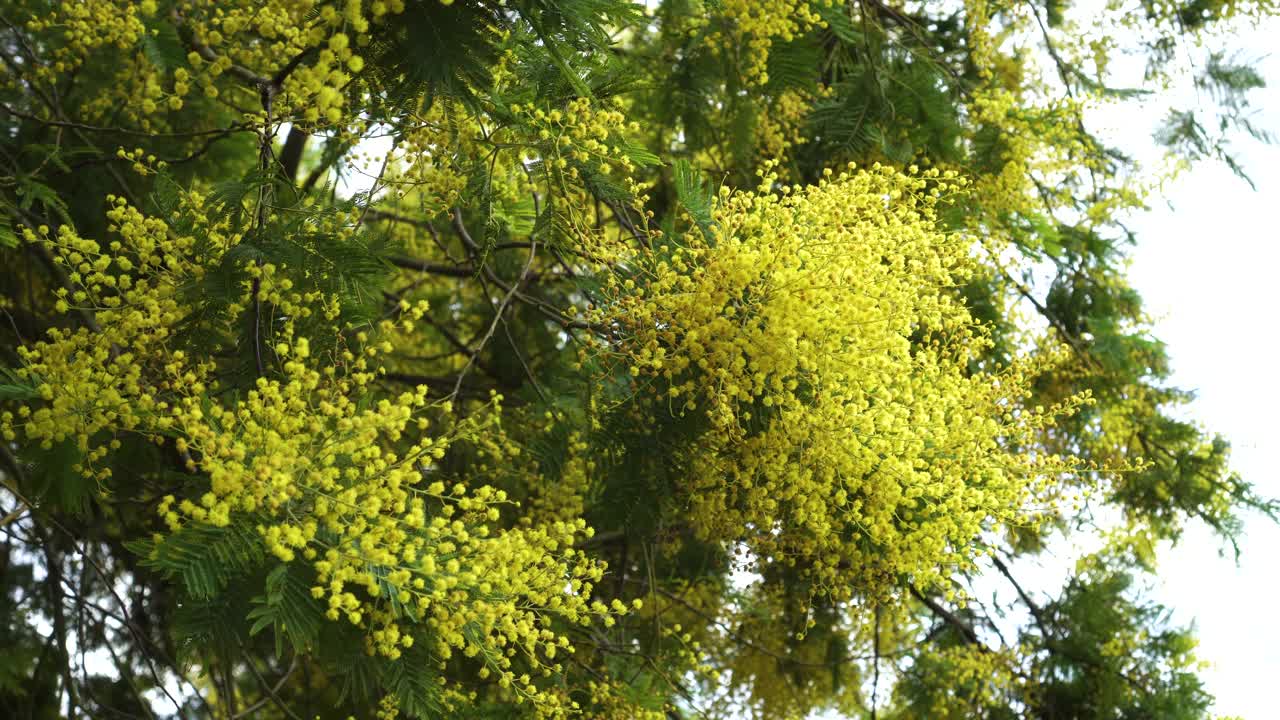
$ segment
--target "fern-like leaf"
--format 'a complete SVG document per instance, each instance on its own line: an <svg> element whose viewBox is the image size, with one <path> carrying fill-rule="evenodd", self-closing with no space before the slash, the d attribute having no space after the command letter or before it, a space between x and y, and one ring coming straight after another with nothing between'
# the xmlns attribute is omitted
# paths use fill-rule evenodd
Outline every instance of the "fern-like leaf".
<svg viewBox="0 0 1280 720"><path fill-rule="evenodd" d="M223 590L234 577L247 573L260 566L265 558L262 542L255 530L246 523L234 523L228 526L189 525L169 535L159 542L145 540L128 544L131 550L144 557L143 565L152 568L168 579L178 578L189 596L200 599L213 598Z"/></svg>
<svg viewBox="0 0 1280 720"><path fill-rule="evenodd" d="M314 647L319 637L323 620L322 608L310 592L311 583L304 568L296 563L287 563L277 567L267 576L265 594L253 599L254 607L247 616L253 623L250 628L250 636L255 635L270 626L274 632L277 658L283 655L283 643L287 639L296 653L308 652Z"/></svg>

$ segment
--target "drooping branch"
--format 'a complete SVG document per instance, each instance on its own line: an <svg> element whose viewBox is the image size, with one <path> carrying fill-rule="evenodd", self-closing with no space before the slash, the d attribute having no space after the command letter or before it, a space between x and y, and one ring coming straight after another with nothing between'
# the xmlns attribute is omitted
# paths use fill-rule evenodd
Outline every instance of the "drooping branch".
<svg viewBox="0 0 1280 720"><path fill-rule="evenodd" d="M980 639L973 627L936 601L923 593L913 585L907 585L909 593L926 607L937 617L959 632L967 642L984 652L992 652L991 648Z"/></svg>

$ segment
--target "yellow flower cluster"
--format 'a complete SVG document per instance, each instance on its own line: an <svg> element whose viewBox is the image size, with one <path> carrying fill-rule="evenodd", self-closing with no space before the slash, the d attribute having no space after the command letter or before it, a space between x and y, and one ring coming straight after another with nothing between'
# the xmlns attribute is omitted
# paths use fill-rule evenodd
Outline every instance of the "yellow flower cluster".
<svg viewBox="0 0 1280 720"><path fill-rule="evenodd" d="M71 227L27 229L26 240L49 245L74 289L59 291L58 310L92 313L95 328L50 331L46 339L20 351L25 365L17 374L34 385L41 399L0 419L2 435L46 444L73 439L85 453L84 471L106 482L110 471L92 469L129 433L174 447L187 471L207 478L208 485L186 497L165 496L158 510L172 531L191 523L222 527L237 521L255 524L269 552L282 562L307 562L316 572L312 595L327 602L327 617L363 628L369 653L395 659L416 641L429 638L431 655L442 664L459 655L471 659L478 674L547 714L569 710L544 679L562 671L561 661L575 649L561 629L566 625L612 624L632 608L596 599L605 566L575 546L593 533L583 519L562 513L507 530L501 522L500 507L511 504L504 490L445 481L438 465L450 444L496 435L500 397L459 421L449 402L429 400L425 386L390 396L377 389L390 343L378 337L412 330L427 304L402 301L398 317L316 340L298 332L312 317L332 326L339 317L338 299L295 289L286 268L248 263L241 297L218 322L233 323L238 312L262 303L272 308L271 332L262 351L270 366L244 394L220 392L215 363L194 361L175 331L186 315L180 292L222 259L230 239L200 217L208 214L200 194L186 193L174 219L188 218L203 234L201 242L113 197L107 216L118 239L105 244L82 238Z"/></svg>
<svg viewBox="0 0 1280 720"><path fill-rule="evenodd" d="M568 447L565 456L559 459L561 472L555 482L535 482L530 484L534 494L528 504L525 518L530 522L540 522L546 519L566 521L581 517L585 509L587 497L591 491L597 466L589 454L589 446L578 432L572 432L568 440Z"/></svg>
<svg viewBox="0 0 1280 720"><path fill-rule="evenodd" d="M786 89L774 100L768 112L760 113L755 131L756 156L763 159L778 158L786 158L795 146L805 143L808 139L804 133L804 123L814 98L807 92L795 89Z"/></svg>
<svg viewBox="0 0 1280 720"><path fill-rule="evenodd" d="M344 90L354 75L364 68L364 59L357 50L370 44L371 25L386 15L404 12L404 0L368 3L356 0L333 3L318 3L313 0L282 0L266 3L239 0L207 7L196 5L183 8L182 22L191 30L195 45L188 58L207 94L217 96L216 79L234 68L243 68L260 77L271 78L292 59L303 59L285 79L272 111L278 116L296 113L308 122L338 124L344 119Z"/></svg>
<svg viewBox="0 0 1280 720"><path fill-rule="evenodd" d="M1001 712L1007 710L1009 697L1025 690L1025 682L1016 661L1017 650L990 651L986 648L971 644L939 648L928 648L921 656L918 665L936 678L927 688L932 691L915 703L925 717L947 720L958 720ZM1023 656L1034 654L1034 648L1026 646L1019 649ZM948 692L936 692L933 688L947 688Z"/></svg>
<svg viewBox="0 0 1280 720"><path fill-rule="evenodd" d="M383 158L370 158L375 168L386 161L375 190L385 189L395 202L431 216L454 206L465 189L467 181L462 159L481 153L482 132L478 123L464 120L456 103L441 97L425 114L406 116L399 139ZM418 247L410 244L410 248L420 256L434 253L434 247Z"/></svg>
<svg viewBox="0 0 1280 720"><path fill-rule="evenodd" d="M1083 172L1104 174L1109 172L1093 146L1093 139L1082 132L1085 111L1109 100L1100 87L1091 91L1080 87L1064 95L1059 85L1060 77L1044 80L1037 69L1024 64L1018 38L1039 32L1032 7L1003 9L999 24L992 19L993 7L987 0L966 0L965 29L971 51L971 60L981 81L968 95L968 114L975 126L995 129L1000 139L997 171L981 175L972 189L977 211L969 217L970 228L985 228L988 233L1002 234L1008 218L1035 216L1047 209L1074 208L1075 196L1064 181ZM1146 190L1142 181L1135 177L1116 181L1114 192L1084 208L1087 222L1104 223L1129 209L1141 207ZM1105 47L1072 40L1067 32L1056 39L1056 51L1084 63L1105 54Z"/></svg>
<svg viewBox="0 0 1280 720"><path fill-rule="evenodd" d="M58 288L55 310L65 313L75 310L95 317L100 329L50 329L48 339L18 350L24 363L17 375L33 383L46 404L33 410L23 405L19 423L6 413L2 427L6 438L12 440L20 426L28 439L46 446L72 439L85 454L85 471L102 480L110 476L109 468L89 469L119 442L115 440L96 445L91 440L103 430L135 430L168 406L161 396L168 386L155 387L150 377L165 368L175 380L194 380L190 364L180 357L165 361L164 352L183 313L176 291L180 284L200 277L202 268L189 262L194 240L189 237L170 237L165 222L144 216L121 198L109 196L108 227L121 237L105 245L79 236L71 226L63 225L54 234L44 227L24 230L25 241L50 247L73 289Z"/></svg>
<svg viewBox="0 0 1280 720"><path fill-rule="evenodd" d="M424 617L432 629L433 655L443 663L456 652L481 663L477 673L513 690L517 698L548 702L526 670L546 677L561 670L555 655L573 652L567 637L552 631L554 622L611 624L627 608L588 601L605 568L573 547L581 537L591 535L583 520L557 521L511 530L495 530L505 491L429 480L450 442L492 432L498 408L478 419L460 422L450 433L427 437L428 410L448 419L450 403L429 403L425 386L363 406L380 368L369 364L390 347L356 334L357 348L338 346L317 352L306 338L293 339L289 320L274 351L284 361L281 379L260 378L244 400L228 408L211 402L199 390L177 403L170 427L182 452L192 454L192 467L209 475L211 489L196 502L167 497L160 510L175 530L186 518L215 525L227 524L235 512L256 518L269 551L286 563L301 555L315 567L318 582L311 593L327 600L327 615L367 629L368 650L395 660L416 638L404 618ZM259 292L296 311L317 299L279 290L275 269L266 264L259 272ZM426 306L405 306L404 326L421 317ZM397 444L410 436L418 438L401 451Z"/></svg>
<svg viewBox="0 0 1280 720"><path fill-rule="evenodd" d="M524 125L513 130L518 140L544 161L550 191L562 201L556 203L557 223L575 236L584 257L598 257L602 250L598 237L603 234L624 232L616 223L608 222L605 216L597 217L593 209L595 196L584 185L585 174L594 172L617 179L636 200L636 209L646 198L631 176L637 168L627 149L627 136L639 132L638 123L624 119L622 100L613 98L606 107L589 98L574 98L562 108L545 109L529 106L513 105L511 109Z"/></svg>
<svg viewBox="0 0 1280 720"><path fill-rule="evenodd" d="M147 128L152 126L150 114L182 108L185 96L197 85L209 97L220 97L219 79L233 71L237 90L255 96L261 89L245 81L251 76L270 82L290 61L298 60L274 99L276 117L295 113L308 122L338 124L343 120L347 86L366 64L358 49L369 46L378 21L405 10L405 0L342 0L333 4L307 0L180 2L160 21L178 24L183 38L190 34L186 68L177 68L171 75L154 64L140 45L150 33L146 20L157 16L156 1L69 0L36 10L25 26L32 32L56 32L61 43L52 51L51 62L37 71L49 80L83 66L98 49L110 47L126 52L126 66L117 70L117 85L86 103L85 113L93 119L118 109ZM246 106L260 111L256 99Z"/></svg>
<svg viewBox="0 0 1280 720"><path fill-rule="evenodd" d="M843 599L860 590L882 589L904 573L925 585L939 581L954 565L972 561L975 538L994 523L1019 521L1032 491L1071 463L1012 451L1058 413L1069 411L1084 398L1073 398L1057 409L1019 408L1041 361L1021 363L994 374L972 373L969 368L987 342L953 290L971 269L970 240L936 230L936 202L965 184L953 174L932 170L913 176L879 167L837 175L808 188L782 186L774 193L770 174L757 194L722 191L710 233L691 230L648 257L635 257L638 278L619 278L595 319L622 329L621 355L641 391L672 412L701 414L709 428L686 460L689 473L684 485L696 530L707 538L746 541L758 556L798 567L818 590Z"/></svg>
<svg viewBox="0 0 1280 720"><path fill-rule="evenodd" d="M103 64L115 77L99 91L83 99L79 112L87 119L102 121L110 117L114 123L125 117L146 129L156 128L156 119L162 111L182 109L184 102L183 98L190 90L190 74L181 67L170 74L152 62L142 46L157 32L149 27L157 17L157 3L153 0L138 2L116 2L109 0L89 0L85 2L65 2L54 4L52 8L40 7L25 24L27 30L55 38L55 44L45 49L45 59L32 69L35 77L52 83L92 61L96 53L112 51L111 62Z"/></svg>
<svg viewBox="0 0 1280 720"><path fill-rule="evenodd" d="M748 83L763 85L769 81L767 71L769 52L776 39L788 42L815 27L825 27L825 22L813 7L818 4L833 6L835 0L724 0L719 10L729 21L729 29L725 31L713 31L705 37L712 50L732 53L743 65L743 74Z"/></svg>
<svg viewBox="0 0 1280 720"><path fill-rule="evenodd" d="M565 697L565 705L572 703L583 708L581 716L594 719L623 718L630 720L665 720L671 716L662 710L638 705L634 699L636 693L621 681L610 678L590 679L581 687L571 689L585 696L585 704L568 700L569 688L560 691Z"/></svg>
<svg viewBox="0 0 1280 720"><path fill-rule="evenodd" d="M579 179L578 165L588 166L606 175L616 170L625 175L634 171L634 164L626 155L620 146L624 133L639 131L638 123L628 123L620 110L597 107L590 98L574 98L562 109L545 110L535 107L515 105L510 109L531 126L547 152L547 160L557 169L562 170L572 179Z"/></svg>
<svg viewBox="0 0 1280 720"><path fill-rule="evenodd" d="M109 47L125 50L132 49L147 32L143 19L156 13L157 7L155 0L145 0L141 2L118 2L114 0L81 0L57 3L48 14L33 18L26 23L27 29L33 32L56 29L63 44L54 50L50 66L44 69L49 78L75 70L83 64L89 54L100 48Z"/></svg>
<svg viewBox="0 0 1280 720"><path fill-rule="evenodd" d="M1038 213L1046 199L1065 205L1069 199L1065 190L1061 197L1041 194L1055 191L1037 189L1036 180L1062 177L1092 163L1086 148L1087 139L1081 135L1078 124L1088 103L1085 98L1037 98L1036 88L1010 87L992 76L1005 61L994 55L989 64L979 65L989 83L972 91L968 105L972 120L978 125L999 129L1001 153L998 172L985 174L974 184L973 195L984 200L980 205L984 216L972 218L974 227L986 222L996 222L1012 213ZM985 37L985 30L975 30L974 36ZM984 42L975 41L980 48Z"/></svg>

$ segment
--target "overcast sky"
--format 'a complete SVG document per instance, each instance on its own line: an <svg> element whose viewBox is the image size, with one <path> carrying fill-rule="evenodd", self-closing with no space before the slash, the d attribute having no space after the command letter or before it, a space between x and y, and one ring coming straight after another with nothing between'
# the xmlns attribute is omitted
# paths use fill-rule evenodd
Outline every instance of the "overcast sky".
<svg viewBox="0 0 1280 720"><path fill-rule="evenodd" d="M1157 319L1155 335L1167 343L1176 385L1199 393L1188 414L1232 442L1232 467L1266 496L1280 497L1280 392L1277 332L1280 307L1280 147L1242 139L1234 145L1237 155L1256 185L1256 192L1219 163L1199 164L1150 201L1151 212L1134 216L1128 225L1139 235L1130 270L1131 281ZM1174 621L1196 622L1209 687L1218 697L1215 713L1258 720L1278 717L1275 682L1280 678L1280 625L1274 614L1280 594L1280 528L1264 518L1249 517L1238 567L1209 530L1195 526L1177 546L1162 553L1156 598L1175 609ZM1255 93L1256 122L1280 136L1280 57L1268 54L1280 50L1280 20L1274 19L1260 27L1243 29L1226 43L1242 59L1261 59L1260 68L1273 86ZM1145 103L1097 114L1097 125L1118 147L1153 162L1159 155L1150 137L1168 102ZM1195 96L1184 87L1174 95L1185 104Z"/></svg>

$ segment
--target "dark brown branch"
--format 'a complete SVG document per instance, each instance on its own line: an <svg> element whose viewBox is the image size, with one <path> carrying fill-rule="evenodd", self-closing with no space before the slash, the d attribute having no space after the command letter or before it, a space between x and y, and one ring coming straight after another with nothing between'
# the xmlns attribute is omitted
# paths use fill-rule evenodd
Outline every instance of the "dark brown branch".
<svg viewBox="0 0 1280 720"><path fill-rule="evenodd" d="M1051 630L1042 607L1034 601L1012 574L1009 568L999 557L992 555L991 560L999 572L1011 583L1020 599L1030 612L1044 639L1045 646L1048 650L1093 669L1111 673L1145 694L1150 695L1151 691L1146 685L1122 670L1107 665L1080 654L1059 642L1056 634Z"/></svg>
<svg viewBox="0 0 1280 720"><path fill-rule="evenodd" d="M278 695L279 691L297 667L298 659L295 655L288 668L273 686L268 684L266 680L254 664L253 659L242 644L242 653L250 670L263 689L264 697L237 713L231 715L231 720L237 720L241 718L252 717L255 712L269 702L273 703L284 713L293 720L301 720Z"/></svg>
<svg viewBox="0 0 1280 720"><path fill-rule="evenodd" d="M1043 609L1035 602L1014 577L1006 564L997 556L993 554L990 557L995 567L1011 584L1019 597L1030 612L1034 621L1047 642L1054 636L1045 619Z"/></svg>
<svg viewBox="0 0 1280 720"><path fill-rule="evenodd" d="M261 343L261 319L260 278L254 277L251 293L254 307L253 328L254 358L257 376L261 377L265 371Z"/></svg>
<svg viewBox="0 0 1280 720"><path fill-rule="evenodd" d="M235 130L246 129L248 125L240 122L231 128L223 128L183 132L157 132L118 127L99 126L87 124L70 120L58 120L43 118L33 114L23 112L0 103L0 111L16 117L47 126L81 130L91 132L128 135L138 137L161 138L191 138L212 135L222 135Z"/></svg>
<svg viewBox="0 0 1280 720"><path fill-rule="evenodd" d="M440 397L447 396L452 393L477 397L487 397L489 388L461 388L456 377L427 376L408 373L388 372L381 376L384 380L412 386L424 386Z"/></svg>
<svg viewBox="0 0 1280 720"><path fill-rule="evenodd" d="M273 75L270 82L277 90L281 89L284 82L293 71L305 60L312 55L316 53L317 49L312 47L303 50L290 59L290 61Z"/></svg>
<svg viewBox="0 0 1280 720"><path fill-rule="evenodd" d="M532 306L541 314L550 319L566 331L578 329L588 329L603 335L609 335L609 328L596 324L566 320L558 309L519 291L519 284L509 285L503 281L486 265L481 262L480 266L484 277L515 298ZM461 208L453 208L451 225L473 258L478 258L482 253L482 249L471 236L462 219Z"/></svg>
<svg viewBox="0 0 1280 720"><path fill-rule="evenodd" d="M291 185L295 182L298 170L309 135L293 124L289 131L279 158L279 166L281 177Z"/></svg>
<svg viewBox="0 0 1280 720"><path fill-rule="evenodd" d="M467 373L474 364L479 353L491 339L520 286L526 281L534 263L537 249L536 243L532 243L530 247L528 257L520 275L515 282L511 284L505 295L495 308L494 317L474 353L470 355L458 376L453 395L457 394ZM461 227L461 220L460 213L455 212L455 223Z"/></svg>
<svg viewBox="0 0 1280 720"><path fill-rule="evenodd" d="M71 658L68 643L64 605L65 596L62 591L62 561L46 538L46 542L42 543L45 557L45 569L48 576L45 584L53 622L53 640L56 645L56 650L61 667L60 672L67 696L68 716L74 718L80 705L79 697L74 679L71 674Z"/></svg>
<svg viewBox="0 0 1280 720"><path fill-rule="evenodd" d="M913 585L909 585L908 589L910 593L936 616L958 631L966 641L975 646L984 652L991 652L991 648L981 641L973 627L936 601L926 596Z"/></svg>
<svg viewBox="0 0 1280 720"><path fill-rule="evenodd" d="M873 676L870 715L871 720L877 720L878 706L878 690L880 678L881 638L881 619L882 615L880 605L877 603L874 609L873 650Z"/></svg>
<svg viewBox="0 0 1280 720"><path fill-rule="evenodd" d="M401 268L427 273L452 277L466 278L475 277L478 272L472 267L438 264L403 256L389 256L385 258L391 264Z"/></svg>

